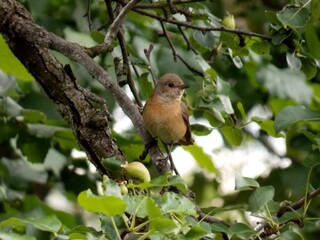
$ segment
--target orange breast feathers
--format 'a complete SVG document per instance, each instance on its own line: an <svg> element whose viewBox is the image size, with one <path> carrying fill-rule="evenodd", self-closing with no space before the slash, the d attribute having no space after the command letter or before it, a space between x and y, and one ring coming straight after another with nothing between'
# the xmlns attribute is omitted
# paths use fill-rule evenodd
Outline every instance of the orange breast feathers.
<svg viewBox="0 0 320 240"><path fill-rule="evenodd" d="M143 112L143 119L147 129L153 137L157 137L163 142L167 144L171 144L180 140L183 139L187 131L187 127L185 122L183 119L182 111L180 101L174 101L169 103L162 101L161 97L155 95L150 98L153 98L152 101L148 101L144 107Z"/></svg>

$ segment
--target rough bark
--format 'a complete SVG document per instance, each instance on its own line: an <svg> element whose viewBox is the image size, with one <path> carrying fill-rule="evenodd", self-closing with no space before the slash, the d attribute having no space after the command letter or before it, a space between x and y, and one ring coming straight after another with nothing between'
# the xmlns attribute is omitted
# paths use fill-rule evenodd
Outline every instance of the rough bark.
<svg viewBox="0 0 320 240"><path fill-rule="evenodd" d="M113 96L125 113L132 121L145 144L150 142L151 138L144 126L141 116L137 107L128 97L125 93L103 68L101 67L88 55L86 50L77 44L69 42L55 35L36 25L25 8L14 0L0 0L0 32L3 36L14 54L26 67L36 80L42 87L44 91L55 104L58 110L67 122L71 125L80 146L87 154L89 159L96 167L101 174L108 174L106 170L102 165L100 161L101 158L115 157L124 162L125 158L114 140L108 127L108 113L102 108L96 108L91 103L93 95L78 85L72 73L71 69L65 67L52 55L48 49L52 49L60 52L72 60L76 61L86 68L88 72L98 80ZM153 146L150 150L151 159L160 173L164 173L170 169L168 162L163 160L164 158L161 152L157 146ZM104 49L108 49L107 45Z"/></svg>
<svg viewBox="0 0 320 240"><path fill-rule="evenodd" d="M76 136L78 143L101 174L107 174L106 170L101 164L100 159L115 156L119 159L124 160L123 155L112 137L110 129L108 127L108 113L101 108L97 109L91 103L90 97L85 90L78 85L69 68L65 68L48 50L24 38L19 32L19 26L28 22L30 25L31 18L21 6L12 1L5 1L0 9L1 23L0 30L13 53L25 66L28 70L35 78L49 98L54 102L58 110L66 121L72 126L73 131Z"/></svg>

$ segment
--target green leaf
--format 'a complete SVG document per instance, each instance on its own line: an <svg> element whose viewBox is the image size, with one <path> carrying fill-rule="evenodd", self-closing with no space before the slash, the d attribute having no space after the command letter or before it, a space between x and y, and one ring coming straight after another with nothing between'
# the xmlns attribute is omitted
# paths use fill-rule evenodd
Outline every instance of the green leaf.
<svg viewBox="0 0 320 240"><path fill-rule="evenodd" d="M202 124L192 124L191 127L192 133L193 133L199 136L205 136L211 133L213 129L212 127L209 127Z"/></svg>
<svg viewBox="0 0 320 240"><path fill-rule="evenodd" d="M260 55L269 55L270 53L270 46L268 42L255 42L251 47L251 49L255 52Z"/></svg>
<svg viewBox="0 0 320 240"><path fill-rule="evenodd" d="M225 120L222 115L220 111L219 111L214 108L206 108L204 112L204 116L209 122L211 126L215 127L219 126L223 123L225 123Z"/></svg>
<svg viewBox="0 0 320 240"><path fill-rule="evenodd" d="M47 154L51 144L51 142L49 138L44 138L38 137L28 133L20 133L18 138L17 141L17 145L20 149L22 153L26 156L29 162L36 163L43 163L44 160ZM42 134L39 131L40 135Z"/></svg>
<svg viewBox="0 0 320 240"><path fill-rule="evenodd" d="M275 128L277 132L279 132L286 129L287 128L291 125L300 121L320 121L320 112L307 109L301 106L288 106L282 110L278 113L275 119Z"/></svg>
<svg viewBox="0 0 320 240"><path fill-rule="evenodd" d="M254 117L250 120L256 122L261 128L263 130L268 133L268 135L275 137L283 137L283 135L278 133L276 133L274 125L274 121L268 119L264 119L259 117Z"/></svg>
<svg viewBox="0 0 320 240"><path fill-rule="evenodd" d="M306 76L307 79L309 80L315 77L317 73L317 64L315 59L309 58L301 58L302 66L302 68L301 69Z"/></svg>
<svg viewBox="0 0 320 240"><path fill-rule="evenodd" d="M231 55L231 58L235 66L240 69L241 68L243 67L243 63L240 57L238 56L236 56L232 57Z"/></svg>
<svg viewBox="0 0 320 240"><path fill-rule="evenodd" d="M0 95L1 97L10 96L12 97L16 95L17 94L16 90L17 86L17 83L14 78L7 75L0 69Z"/></svg>
<svg viewBox="0 0 320 240"><path fill-rule="evenodd" d="M50 148L46 156L43 164L47 169L51 169L55 175L55 176L60 177L60 173L63 168L66 164L67 163L67 159L65 155L62 154L53 148Z"/></svg>
<svg viewBox="0 0 320 240"><path fill-rule="evenodd" d="M314 49L320 49L320 41L318 36L314 25L310 24L309 24L306 29L305 31L305 35L307 46L309 51L308 52L315 58L320 58L320 51L314 51Z"/></svg>
<svg viewBox="0 0 320 240"><path fill-rule="evenodd" d="M192 226L185 236L187 240L188 239L200 239L209 233L208 231L200 226L196 225Z"/></svg>
<svg viewBox="0 0 320 240"><path fill-rule="evenodd" d="M320 133L314 134L309 131L305 130L307 129L302 129L301 132L313 143L312 148L313 151L318 150L320 153Z"/></svg>
<svg viewBox="0 0 320 240"><path fill-rule="evenodd" d="M88 239L86 235L79 233L73 233L69 234L69 239L72 240L86 240Z"/></svg>
<svg viewBox="0 0 320 240"><path fill-rule="evenodd" d="M107 240L112 240L117 239L117 231L123 227L124 227L123 222L123 218L119 216L111 217L103 215L100 215L99 218L101 225L101 229L103 229L103 237L101 238L97 237L95 233L95 237L91 238L87 238L87 240L91 239ZM100 231L98 236L102 235ZM114 227L114 223L116 224L116 228ZM90 233L92 230L92 228L89 229L91 230ZM86 231L83 232L86 233Z"/></svg>
<svg viewBox="0 0 320 240"><path fill-rule="evenodd" d="M222 95L218 95L218 97L221 102L223 107L223 111L228 114L232 114L234 113L234 109L233 109L231 101L229 97L230 96Z"/></svg>
<svg viewBox="0 0 320 240"><path fill-rule="evenodd" d="M318 152L310 152L306 157L303 162L303 165L307 167L314 167L320 164L320 153Z"/></svg>
<svg viewBox="0 0 320 240"><path fill-rule="evenodd" d="M0 232L0 239L3 240L36 240L36 238L32 236L23 235L25 236L23 236L19 234L8 232Z"/></svg>
<svg viewBox="0 0 320 240"><path fill-rule="evenodd" d="M305 238L302 238L299 234L292 230L288 230L284 232L283 232L279 238L277 239L282 240L302 240Z"/></svg>
<svg viewBox="0 0 320 240"><path fill-rule="evenodd" d="M235 189L239 191L250 190L258 188L260 186L258 182L254 179L246 177L243 177L238 175L235 180Z"/></svg>
<svg viewBox="0 0 320 240"><path fill-rule="evenodd" d="M0 143L1 143L15 137L19 132L21 129L19 128L23 128L23 124L21 127L21 124L14 119L7 120L1 117L0 118L0 133L1 131L0 138ZM0 107L1 109L1 105Z"/></svg>
<svg viewBox="0 0 320 240"><path fill-rule="evenodd" d="M159 207L156 204L152 198L148 197L146 200L146 205L147 215L149 218L150 219L161 218L163 216L161 211Z"/></svg>
<svg viewBox="0 0 320 240"><path fill-rule="evenodd" d="M173 220L166 218L156 218L152 220L150 224L150 230L155 230L159 232L167 235L172 234L177 234L179 231L179 229L177 225Z"/></svg>
<svg viewBox="0 0 320 240"><path fill-rule="evenodd" d="M243 138L242 131L241 129L235 127L235 126L228 124L229 125L225 124L220 130L224 137L230 145L235 146L240 146L242 142Z"/></svg>
<svg viewBox="0 0 320 240"><path fill-rule="evenodd" d="M217 173L217 169L214 164L213 161L212 157L204 152L202 148L194 144L194 145L187 146L183 146L183 149L189 152L194 158L197 162L199 166L205 169L210 172L215 173Z"/></svg>
<svg viewBox="0 0 320 240"><path fill-rule="evenodd" d="M292 33L291 31L285 31L283 28L283 31L278 31L272 35L272 43L275 45L279 45L285 41L285 40L289 38Z"/></svg>
<svg viewBox="0 0 320 240"><path fill-rule="evenodd" d="M168 174L161 175L155 178L154 178L149 182L144 182L137 185L138 184L134 184L130 183L126 186L129 188L139 188L143 190L144 189L158 187L162 187L173 186L177 187L183 191L185 193L187 193L187 189L188 189L187 185L183 179L179 176L172 176L171 173L166 173Z"/></svg>
<svg viewBox="0 0 320 240"><path fill-rule="evenodd" d="M283 98L290 98L301 104L310 104L313 92L312 88L305 83L306 78L303 72L297 70L287 69L278 69L273 65L269 64L269 65L261 70L257 73L257 77L260 82L264 84L268 91L272 96Z"/></svg>
<svg viewBox="0 0 320 240"><path fill-rule="evenodd" d="M92 39L96 42L101 44L102 43L104 42L105 35L98 31L94 30L90 32L90 35Z"/></svg>
<svg viewBox="0 0 320 240"><path fill-rule="evenodd" d="M300 70L302 66L302 62L301 62L300 58L296 57L295 54L288 52L287 51L286 56L287 63L290 69L296 70Z"/></svg>
<svg viewBox="0 0 320 240"><path fill-rule="evenodd" d="M60 221L57 218L53 217L43 217L45 218L34 219L30 219L28 222L36 228L41 230L50 232L57 233L61 227L62 225Z"/></svg>
<svg viewBox="0 0 320 240"><path fill-rule="evenodd" d="M102 186L103 192L105 196L112 196L121 198L123 197L121 193L121 189L119 185L114 181L113 180L108 178L109 177L104 177L103 179Z"/></svg>
<svg viewBox="0 0 320 240"><path fill-rule="evenodd" d="M273 11L265 11L265 14L268 21L272 24L272 28L276 29L280 29L281 25L281 23L277 17L275 12Z"/></svg>
<svg viewBox="0 0 320 240"><path fill-rule="evenodd" d="M25 159L17 159L14 161L11 160L6 158L1 158L1 162L6 166L10 173L10 176L16 180L14 181L28 181L32 182L41 183L43 184L47 182L48 176L48 174L43 164L34 164L24 160Z"/></svg>
<svg viewBox="0 0 320 240"><path fill-rule="evenodd" d="M245 224L241 223L234 223L236 224L232 224L229 229L229 236L236 235L241 238L244 239L251 239L249 238L257 233L252 228Z"/></svg>
<svg viewBox="0 0 320 240"><path fill-rule="evenodd" d="M217 222L219 223L214 223L210 226L212 226L212 231L215 233L228 233L229 231L229 227L222 223Z"/></svg>
<svg viewBox="0 0 320 240"><path fill-rule="evenodd" d="M153 89L153 85L151 81L149 79L149 73L144 73L140 75L139 80L140 85L142 93L145 99L147 99L151 96Z"/></svg>
<svg viewBox="0 0 320 240"><path fill-rule="evenodd" d="M42 112L35 110L27 110L27 111L23 113L24 121L28 123L40 123L44 122L47 118L45 114Z"/></svg>
<svg viewBox="0 0 320 240"><path fill-rule="evenodd" d="M122 198L111 196L98 196L94 194L89 189L86 191L81 192L78 196L78 202L80 206L89 211L99 213L99 212L104 214L108 216L114 216L119 215L124 213L127 205L128 204L121 199Z"/></svg>
<svg viewBox="0 0 320 240"><path fill-rule="evenodd" d="M237 105L238 110L239 110L242 117L242 121L245 122L247 118L246 113L244 109L243 104L240 102L238 102Z"/></svg>
<svg viewBox="0 0 320 240"><path fill-rule="evenodd" d="M13 54L6 43L2 36L0 34L0 50L1 48L0 55L0 69L6 73L10 75L14 75L18 78L26 81L30 81L33 80L33 76L29 74L29 73L26 69L21 63Z"/></svg>
<svg viewBox="0 0 320 240"><path fill-rule="evenodd" d="M201 46L206 49L210 49L211 50L218 42L217 34L216 34L212 32L208 32L204 33L204 32L198 30L194 30L193 33L193 37L196 42Z"/></svg>
<svg viewBox="0 0 320 240"><path fill-rule="evenodd" d="M27 123L28 131L31 135L38 137L36 138L47 138L51 137L58 131L62 131L67 130L66 128L58 126L53 126L37 123Z"/></svg>
<svg viewBox="0 0 320 240"><path fill-rule="evenodd" d="M125 212L126 212L132 215L136 215L137 217L144 218L148 216L147 205L147 197L143 195L130 195L128 194L123 197L125 202L127 203L127 206Z"/></svg>
<svg viewBox="0 0 320 240"><path fill-rule="evenodd" d="M275 191L274 187L272 186L265 186L257 188L250 196L249 199L249 209L254 212L256 212L260 210L269 202L273 199Z"/></svg>
<svg viewBox="0 0 320 240"><path fill-rule="evenodd" d="M230 97L228 95L230 92L231 87L229 82L227 82L218 77L216 80L217 93L220 95L222 95L226 97Z"/></svg>
<svg viewBox="0 0 320 240"><path fill-rule="evenodd" d="M58 143L61 148L66 150L75 149L79 149L79 146L78 146L74 135L71 129L62 129L57 131L56 131L53 136L52 139Z"/></svg>
<svg viewBox="0 0 320 240"><path fill-rule="evenodd" d="M167 192L163 195L162 200L162 205L161 203L162 212L166 214L167 213L171 213L185 215L197 216L196 208L193 202L192 202L187 198L181 195L171 192Z"/></svg>
<svg viewBox="0 0 320 240"><path fill-rule="evenodd" d="M300 7L292 5L288 6L287 6L281 11L276 14L278 18L281 22L285 29L289 27L294 29L297 28L301 28L305 27L310 17L310 13L308 9L304 7Z"/></svg>
<svg viewBox="0 0 320 240"><path fill-rule="evenodd" d="M169 177L169 182L167 186L170 185L168 186L173 186L178 187L181 191L182 189L183 193L187 193L188 189L188 185L187 184L179 175L177 175Z"/></svg>
<svg viewBox="0 0 320 240"><path fill-rule="evenodd" d="M31 219L26 220L24 219L14 218L10 218L0 223L0 228L9 227L7 226L13 227L16 225L24 225L28 224L40 230L49 232L56 233L58 232L62 225L60 221L57 218L53 217L43 217L45 218Z"/></svg>
<svg viewBox="0 0 320 240"><path fill-rule="evenodd" d="M120 160L113 157L109 158L103 158L101 161L102 164L106 169L114 171L119 171L121 168L122 162Z"/></svg>
<svg viewBox="0 0 320 240"><path fill-rule="evenodd" d="M15 117L20 116L24 109L15 101L12 98L8 97L3 97L5 98L0 98L0 114L2 115L6 115L9 117Z"/></svg>

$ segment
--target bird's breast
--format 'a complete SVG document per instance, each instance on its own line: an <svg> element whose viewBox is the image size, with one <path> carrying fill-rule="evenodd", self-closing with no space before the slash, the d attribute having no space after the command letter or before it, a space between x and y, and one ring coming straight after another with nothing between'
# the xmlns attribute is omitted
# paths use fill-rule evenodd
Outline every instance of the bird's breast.
<svg viewBox="0 0 320 240"><path fill-rule="evenodd" d="M169 103L161 101L161 98L151 97L147 102L144 108L143 113L143 119L146 127L152 136L156 136L165 143L169 144L177 141L183 138L185 134L187 129L182 117L182 113L180 103L180 101L173 101Z"/></svg>

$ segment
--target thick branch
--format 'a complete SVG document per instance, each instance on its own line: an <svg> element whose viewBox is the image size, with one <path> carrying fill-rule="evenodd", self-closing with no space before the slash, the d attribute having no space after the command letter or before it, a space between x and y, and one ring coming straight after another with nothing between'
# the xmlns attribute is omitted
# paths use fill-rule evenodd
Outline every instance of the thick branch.
<svg viewBox="0 0 320 240"><path fill-rule="evenodd" d="M20 4L13 0L3 0L0 5L0 32L5 35L9 44L12 43L12 49L19 47L21 41L25 44L18 49L23 53L15 52L23 63L31 72L32 64L26 56L30 56L21 50L28 47L26 45L35 46L37 51L41 52L46 51L42 48L48 48L60 52L72 60L76 61L86 68L88 72L98 80L113 96L125 113L131 120L145 143L149 143L152 139L148 132L147 132L143 123L141 115L136 105L132 103L130 99L105 70L101 67L86 53L82 47L77 44L71 43L51 33L49 33L39 26L36 26L27 12ZM170 168L168 162L158 160L165 158L156 146L150 149L151 158L160 173L167 172ZM38 80L38 72L34 70L33 74ZM104 141L101 137L96 141ZM52 79L47 79L53 83ZM83 113L79 112L80 117ZM32 52L28 54L32 56ZM95 114L90 115L95 117Z"/></svg>

